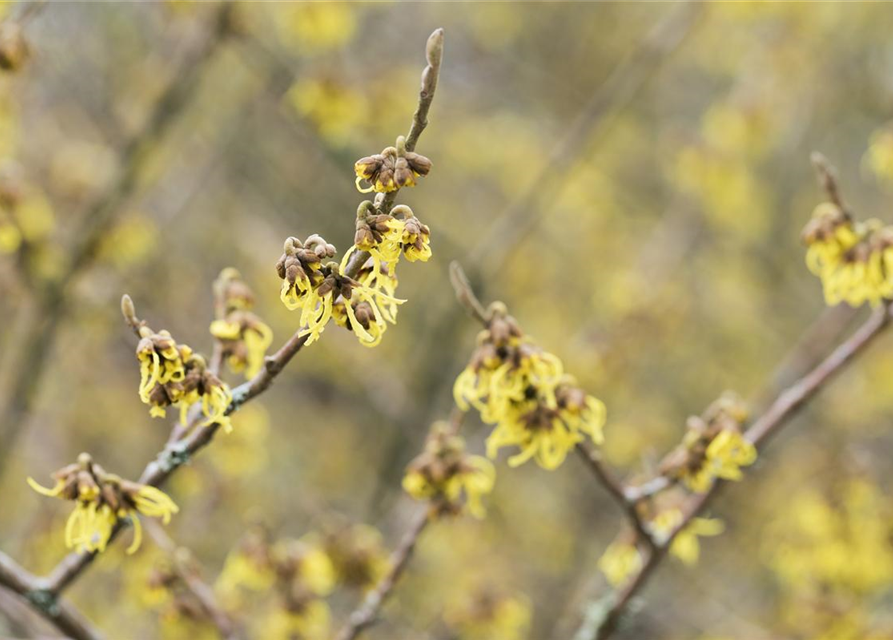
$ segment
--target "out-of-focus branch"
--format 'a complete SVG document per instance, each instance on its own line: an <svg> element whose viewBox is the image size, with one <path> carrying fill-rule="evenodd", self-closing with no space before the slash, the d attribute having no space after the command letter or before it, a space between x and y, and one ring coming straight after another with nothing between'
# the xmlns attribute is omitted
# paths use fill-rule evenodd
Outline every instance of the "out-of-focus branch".
<svg viewBox="0 0 893 640"><path fill-rule="evenodd" d="M40 579L32 575L4 554L0 552L0 585L19 595L34 609L61 631L74 640L102 640L103 635L97 630L68 602L47 594L42 587Z"/></svg>
<svg viewBox="0 0 893 640"><path fill-rule="evenodd" d="M153 541L167 553L171 559L173 570L191 594L198 602L207 617L217 629L221 638L225 640L239 640L240 636L237 626L227 613L221 608L217 602L212 588L202 580L195 562L194 558L189 550L178 546L162 526L156 520L148 519L146 523L146 528Z"/></svg>
<svg viewBox="0 0 893 640"><path fill-rule="evenodd" d="M137 188L142 170L149 155L157 146L198 91L201 75L230 31L232 4L222 3L214 15L214 23L204 41L184 62L159 100L145 125L124 145L120 161L122 167L112 185L82 215L80 224L60 257L63 265L59 276L36 287L32 308L21 311L30 315L29 322L22 322L23 334L10 341L13 348L4 356L1 377L7 387L0 391L0 439L4 444L0 457L0 475L6 458L12 450L30 412L61 321L69 306L69 286L90 264L103 238Z"/></svg>
<svg viewBox="0 0 893 640"><path fill-rule="evenodd" d="M419 513L395 550L390 559L390 567L387 573L370 593L365 598L361 606L350 615L347 623L337 635L336 640L353 640L359 636L363 630L372 625L377 618L380 610L406 568L412 556L417 542L423 531L432 520L433 507L427 507L424 511Z"/></svg>

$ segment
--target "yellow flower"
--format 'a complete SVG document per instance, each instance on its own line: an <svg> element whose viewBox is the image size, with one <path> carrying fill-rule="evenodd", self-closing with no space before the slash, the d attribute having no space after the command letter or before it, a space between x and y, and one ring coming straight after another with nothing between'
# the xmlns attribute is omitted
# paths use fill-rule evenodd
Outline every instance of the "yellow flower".
<svg viewBox="0 0 893 640"><path fill-rule="evenodd" d="M854 222L849 215L832 203L823 203L817 207L810 222L805 227L802 235L807 247L806 262L809 269L821 279L826 303L833 306L845 301L852 306L859 306L867 302L876 307L885 299L893 297L893 227L885 227L878 221Z"/></svg>
<svg viewBox="0 0 893 640"><path fill-rule="evenodd" d="M397 147L387 147L379 154L362 158L355 163L356 182L358 190L362 193L367 193L373 191L381 193L393 192L403 187L410 187L415 186L417 177L427 175L431 168L431 161L426 157L416 153L405 150L402 135L397 141ZM371 185L367 189L360 186L361 181L365 181Z"/></svg>
<svg viewBox="0 0 893 640"><path fill-rule="evenodd" d="M465 441L459 436L452 433L448 425L440 422L433 425L426 444L425 451L411 462L403 479L403 487L414 499L422 501L436 501L438 507L449 512L460 512L463 495L466 508L474 517L483 518L485 513L481 498L492 491L496 475L494 466L483 457L465 454Z"/></svg>
<svg viewBox="0 0 893 640"><path fill-rule="evenodd" d="M616 541L608 546L598 562L598 567L612 586L617 588L626 583L628 579L637 574L642 569L642 557L635 545L620 541Z"/></svg>
<svg viewBox="0 0 893 640"><path fill-rule="evenodd" d="M693 518L688 525L677 534L670 546L670 553L689 566L697 563L700 549L698 537L717 536L724 532L724 524L721 520L704 518Z"/></svg>
<svg viewBox="0 0 893 640"><path fill-rule="evenodd" d="M715 536L720 535L724 530L724 524L721 520L705 518L693 518L683 529L676 534L670 546L670 553L686 564L691 566L697 563L700 549L698 537ZM684 518L681 510L675 508L666 510L657 515L649 524L649 528L661 544L675 532L678 527L682 525Z"/></svg>
<svg viewBox="0 0 893 640"><path fill-rule="evenodd" d="M713 476L729 480L740 480L742 476L741 467L748 466L754 463L757 457L757 451L753 444L746 440L739 431L723 430L711 442L707 449L705 467L709 468Z"/></svg>
<svg viewBox="0 0 893 640"><path fill-rule="evenodd" d="M315 599L300 603L289 609L278 609L264 621L261 632L259 636L267 640L328 640L330 631L330 614L328 606L321 600Z"/></svg>
<svg viewBox="0 0 893 640"><path fill-rule="evenodd" d="M530 602L521 597L510 597L487 590L480 590L471 593L457 606L449 606L445 613L445 618L451 628L455 629L464 640L522 640L527 637L532 615Z"/></svg>
<svg viewBox="0 0 893 640"><path fill-rule="evenodd" d="M545 469L552 470L561 465L571 449L588 438L598 445L603 441L602 430L606 415L604 404L579 388L573 378L563 373L563 365L557 357L539 348L523 335L515 320L508 315L504 305L496 304L489 310L488 328L479 334L478 345L469 364L456 379L453 389L454 400L459 408L466 412L472 405L479 411L483 422L496 425L487 440L487 455L493 459L502 447L515 446L522 450L508 460L511 467L532 459Z"/></svg>
<svg viewBox="0 0 893 640"><path fill-rule="evenodd" d="M266 352L272 342L273 336L271 329L257 316L251 310L254 304L254 296L236 269L228 268L223 270L215 282L214 287L218 318L210 324L210 332L219 342L230 369L236 373L243 372L248 379L254 377L263 366Z"/></svg>
<svg viewBox="0 0 893 640"><path fill-rule="evenodd" d="M68 518L65 529L65 543L67 547L89 552L104 551L115 527L120 520L130 519L134 529L133 541L126 553L134 553L139 547L143 536L138 514L150 517L158 517L167 525L173 514L178 512L178 507L166 494L154 487L124 480L107 472L86 454L81 454L77 463L64 467L52 475L56 482L52 488L44 488L29 477L28 484L41 495L76 501L75 508Z"/></svg>

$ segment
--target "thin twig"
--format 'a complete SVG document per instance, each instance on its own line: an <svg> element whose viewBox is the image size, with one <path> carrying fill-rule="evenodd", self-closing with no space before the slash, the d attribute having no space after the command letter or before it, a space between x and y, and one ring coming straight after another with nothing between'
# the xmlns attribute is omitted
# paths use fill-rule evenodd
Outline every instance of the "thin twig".
<svg viewBox="0 0 893 640"><path fill-rule="evenodd" d="M420 535L431 521L432 507L427 507L416 516L413 523L390 558L390 567L387 573L370 593L365 598L361 606L350 615L348 622L339 633L335 640L353 640L359 636L362 631L373 624L377 618L380 610L408 565Z"/></svg>
<svg viewBox="0 0 893 640"><path fill-rule="evenodd" d="M605 488L613 499L622 507L627 519L634 529L637 535L637 540L649 548L655 546L655 541L638 511L637 506L640 500L631 500L627 495L627 490L622 483L604 463L600 452L587 443L579 443L576 448L581 458L597 479Z"/></svg>

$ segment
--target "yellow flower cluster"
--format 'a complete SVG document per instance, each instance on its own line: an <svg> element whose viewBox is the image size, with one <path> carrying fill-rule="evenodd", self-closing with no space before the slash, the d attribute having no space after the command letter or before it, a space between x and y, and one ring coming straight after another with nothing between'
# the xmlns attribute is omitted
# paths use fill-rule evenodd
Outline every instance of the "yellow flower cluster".
<svg viewBox="0 0 893 640"><path fill-rule="evenodd" d="M803 230L802 239L807 246L806 263L809 270L821 279L826 303L832 306L844 301L855 308L867 302L874 306L893 296L893 227L885 226L878 220L854 221L850 215L835 204L825 202L816 208L810 221Z"/></svg>
<svg viewBox="0 0 893 640"><path fill-rule="evenodd" d="M87 454L80 454L78 462L67 466L52 474L56 484L51 488L45 488L29 477L27 482L39 494L77 502L75 508L69 517L65 529L65 543L67 547L89 552L104 551L115 527L120 520L129 519L134 527L134 539L126 552L133 553L139 548L143 536L138 513L150 517L159 517L166 525L178 508L168 496L157 488L125 480L108 473Z"/></svg>
<svg viewBox="0 0 893 640"><path fill-rule="evenodd" d="M479 411L483 421L496 426L487 441L488 457L495 458L499 449L508 446L520 447L520 453L508 459L510 466L517 466L533 458L541 467L552 470L561 465L570 451L587 437L597 444L602 442L606 411L603 403L579 388L571 376L564 374L562 364L556 356L544 351L527 338L502 304L496 302L488 312L488 328L479 334L477 347L469 364L458 377L454 385L454 400L460 409L467 410L473 406Z"/></svg>
<svg viewBox="0 0 893 640"><path fill-rule="evenodd" d="M214 588L225 604L232 606L239 604L243 590L262 592L274 589L280 601L275 609L263 619L258 637L287 640L294 638L310 640L325 640L329 633L329 609L323 598L333 591L337 578L334 566L322 547L309 537L300 540L292 539L272 541L265 530L256 527L228 557Z"/></svg>
<svg viewBox="0 0 893 640"><path fill-rule="evenodd" d="M178 406L181 410L180 419L185 425L187 411L192 404L200 401L202 413L206 419L202 426L218 423L229 431L231 425L226 413L232 399L230 388L208 369L205 360L186 345L177 344L168 331L153 332L147 325L139 327L140 340L135 353L140 363L141 379L139 389L140 399L150 407L150 414L154 417L164 417L168 406Z"/></svg>
<svg viewBox="0 0 893 640"><path fill-rule="evenodd" d="M219 341L228 365L234 373L244 372L245 377L250 379L258 373L263 365L265 354L273 339L272 331L262 320L251 311L254 304L254 295L237 270L227 267L221 273L214 285L218 318L211 323L210 332Z"/></svg>
<svg viewBox="0 0 893 640"><path fill-rule="evenodd" d="M396 268L401 256L412 262L421 261L426 262L431 256L429 228L418 220L409 207L402 205L395 206L389 214L378 214L372 202L366 201L358 207L355 240L354 244L341 261L340 272L344 273L357 251L369 252L369 257L357 273L356 281L367 290L373 293L378 310L366 296L359 297L350 304L351 310L343 297L334 303L333 314L336 324L353 331L364 346L372 347L379 344L387 327L387 323L395 324L398 306L405 301L395 298L397 285Z"/></svg>
<svg viewBox="0 0 893 640"><path fill-rule="evenodd" d="M378 344L385 327L386 317L380 308L402 302L387 293L384 286L370 287L341 273L341 267L333 261L322 265L322 257L333 257L336 249L314 233L303 243L293 236L286 240L283 254L277 264L277 271L283 280L280 297L288 309L301 309L300 324L306 327L299 334L308 337L306 344L311 344L319 338L331 318L335 315L336 321L350 326L362 343L371 346ZM375 284L384 278L378 272ZM334 308L339 304L337 315Z"/></svg>
<svg viewBox="0 0 893 640"><path fill-rule="evenodd" d="M438 422L433 425L427 440L424 452L415 458L409 465L403 480L403 488L416 500L431 501L438 510L445 513L456 513L462 511L462 498L464 494L466 508L473 516L481 518L486 514L482 502L482 496L491 492L495 482L495 470L492 464L483 457L465 454L465 441L453 432L446 423Z"/></svg>
<svg viewBox="0 0 893 640"><path fill-rule="evenodd" d="M460 602L447 608L445 612L445 619L450 628L454 630L465 640L490 640L496 638L500 640L522 640L527 637L532 618L531 605L526 598L506 595L493 588L473 590Z"/></svg>
<svg viewBox="0 0 893 640"><path fill-rule="evenodd" d="M687 431L680 446L668 455L662 464L663 473L682 481L690 490L700 493L706 492L712 486L714 479L740 480L743 476L740 468L753 464L758 456L753 444L742 436L741 427L747 416L746 408L737 396L728 392L711 405L702 416L689 418Z"/></svg>
<svg viewBox="0 0 893 640"><path fill-rule="evenodd" d="M806 637L827 640L841 639L878 640L890 637L888 596L893 578L893 547L890 542L893 531L893 512L888 495L868 477L841 478L828 490L819 490L812 484L787 496L776 517L761 531L762 555L781 584L779 603L785 625Z"/></svg>
<svg viewBox="0 0 893 640"><path fill-rule="evenodd" d="M379 154L362 158L355 163L356 182L358 190L364 194L372 191L383 193L395 191L403 187L410 187L415 186L417 177L426 176L429 172L432 165L430 160L426 157L405 149L405 139L401 136L397 140L396 147L387 147ZM360 186L361 181L366 181L370 186L366 188Z"/></svg>
<svg viewBox="0 0 893 640"><path fill-rule="evenodd" d="M670 553L687 565L691 566L696 564L700 555L699 537L708 537L717 536L723 533L725 527L722 520L697 517L692 519L682 530L677 533L670 545ZM672 508L661 512L648 524L649 528L656 537L658 541L665 540L682 524L684 517L680 509Z"/></svg>
<svg viewBox="0 0 893 640"><path fill-rule="evenodd" d="M626 583L628 579L637 574L641 569L643 565L642 555L633 542L621 538L610 544L598 561L598 566L610 585L616 588Z"/></svg>

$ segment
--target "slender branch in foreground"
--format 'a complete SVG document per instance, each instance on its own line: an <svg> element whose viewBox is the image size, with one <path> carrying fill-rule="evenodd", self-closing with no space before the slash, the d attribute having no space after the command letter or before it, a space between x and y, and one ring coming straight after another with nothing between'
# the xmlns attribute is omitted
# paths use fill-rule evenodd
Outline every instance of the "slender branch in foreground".
<svg viewBox="0 0 893 640"><path fill-rule="evenodd" d="M90 624L75 608L65 601L48 594L35 586L38 582L37 578L26 571L5 555L0 552L0 586L4 587L15 593L26 601L29 606L37 611L57 628L71 638L75 640L103 640L103 635Z"/></svg>
<svg viewBox="0 0 893 640"><path fill-rule="evenodd" d="M191 594L197 600L208 619L216 628L221 638L225 640L238 640L240 637L235 624L228 614L218 605L212 588L201 579L193 557L189 550L183 547L179 547L162 526L157 521L149 519L146 523L146 528L149 534L156 544L169 554L171 559L173 570Z"/></svg>
<svg viewBox="0 0 893 640"><path fill-rule="evenodd" d="M372 591L365 598L361 606L350 615L348 622L337 635L336 640L353 640L359 636L361 632L375 622L381 608L405 570L412 556L417 542L420 536L432 519L433 507L427 507L422 511L418 513L410 528L406 533L390 558L390 567L387 573Z"/></svg>

